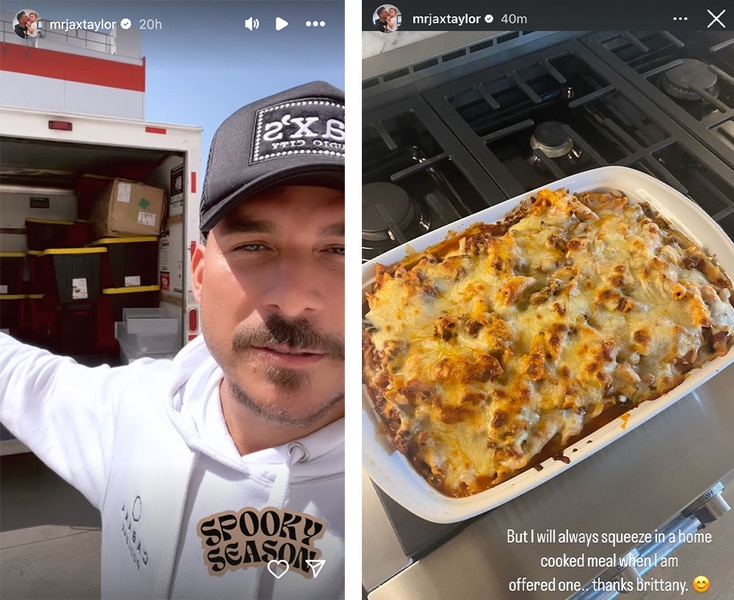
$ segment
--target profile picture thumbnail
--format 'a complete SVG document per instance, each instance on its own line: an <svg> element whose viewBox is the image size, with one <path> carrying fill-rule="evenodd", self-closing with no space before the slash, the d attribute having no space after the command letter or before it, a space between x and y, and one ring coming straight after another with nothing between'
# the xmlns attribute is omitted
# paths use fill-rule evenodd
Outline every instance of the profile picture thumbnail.
<svg viewBox="0 0 734 600"><path fill-rule="evenodd" d="M13 26L15 34L22 38L33 38L37 37L39 24L38 22L40 17L38 11L31 9L23 9L16 13L13 20Z"/></svg>
<svg viewBox="0 0 734 600"><path fill-rule="evenodd" d="M400 10L396 6L389 4L385 4L378 7L373 14L373 22L376 30L386 33L397 31L400 26L402 18Z"/></svg>

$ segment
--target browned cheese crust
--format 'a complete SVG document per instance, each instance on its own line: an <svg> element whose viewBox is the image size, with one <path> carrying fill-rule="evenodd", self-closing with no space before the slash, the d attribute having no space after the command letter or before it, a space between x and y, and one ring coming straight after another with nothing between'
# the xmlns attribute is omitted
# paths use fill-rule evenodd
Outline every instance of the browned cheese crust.
<svg viewBox="0 0 734 600"><path fill-rule="evenodd" d="M589 192L573 195L563 190L544 190L500 224L478 224L436 246L389 267L377 265L374 289L367 293L363 335L363 380L392 445L406 456L431 485L448 496L463 497L490 488L528 468L551 451L556 452L610 417L668 392L681 383L689 371L718 356L726 355L734 339L734 296L731 283L712 258L647 207L618 194Z"/></svg>

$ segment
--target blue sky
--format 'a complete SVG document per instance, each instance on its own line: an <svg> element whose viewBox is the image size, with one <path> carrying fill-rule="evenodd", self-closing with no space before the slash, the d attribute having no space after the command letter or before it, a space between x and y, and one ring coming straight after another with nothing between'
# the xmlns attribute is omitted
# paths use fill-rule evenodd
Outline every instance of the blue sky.
<svg viewBox="0 0 734 600"><path fill-rule="evenodd" d="M207 152L215 127L230 114L249 102L308 81L322 79L344 89L344 62L343 4L339 2L272 2L178 2L175 10L167 11L160 18L166 30L143 32L143 53L147 59L146 118L159 121L203 125L203 157ZM260 29L250 31L243 26L247 17L258 18ZM305 22L312 19L326 20L326 28L307 28ZM277 32L274 26L277 15L288 21L289 26ZM153 3L156 8L167 3Z"/></svg>
<svg viewBox="0 0 734 600"><path fill-rule="evenodd" d="M141 32L142 54L146 59L146 120L199 126L203 127L202 142L202 159L206 159L211 139L217 126L230 114L247 103L299 84L318 79L324 80L344 89L344 3L338 0L276 0L264 1L220 0L216 1L184 0L39 1L21 0L24 8L36 8L42 17L57 19L120 20L127 16L136 28L141 18L161 22L162 28ZM261 27L250 31L243 26L247 17L257 18ZM290 25L279 31L275 30L275 17L285 19ZM326 22L326 27L306 27L306 20ZM3 1L7 11L16 8Z"/></svg>

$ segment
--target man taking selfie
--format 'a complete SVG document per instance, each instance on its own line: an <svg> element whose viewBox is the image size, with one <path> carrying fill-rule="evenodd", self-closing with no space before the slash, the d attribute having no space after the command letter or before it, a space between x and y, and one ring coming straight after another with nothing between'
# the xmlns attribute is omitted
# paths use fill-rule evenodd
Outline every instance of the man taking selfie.
<svg viewBox="0 0 734 600"><path fill-rule="evenodd" d="M185 346L172 361L141 359L127 366L89 368L0 334L0 421L50 467L84 494L102 514L102 597L109 598L337 598L344 596L344 93L324 82L313 82L261 100L235 111L217 130L210 150L201 204L201 240L192 257L193 291L201 311L202 335Z"/></svg>

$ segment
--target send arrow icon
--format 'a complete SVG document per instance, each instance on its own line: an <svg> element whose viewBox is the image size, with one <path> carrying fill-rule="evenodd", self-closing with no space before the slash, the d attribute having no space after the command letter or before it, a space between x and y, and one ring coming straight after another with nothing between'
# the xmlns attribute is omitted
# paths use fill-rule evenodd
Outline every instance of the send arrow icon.
<svg viewBox="0 0 734 600"><path fill-rule="evenodd" d="M305 561L311 568L313 572L314 579L317 578L320 572L326 561L325 559L306 559Z"/></svg>
<svg viewBox="0 0 734 600"><path fill-rule="evenodd" d="M275 27L276 31L279 31L283 29L289 25L289 23L284 19L280 17L276 17L275 22Z"/></svg>

